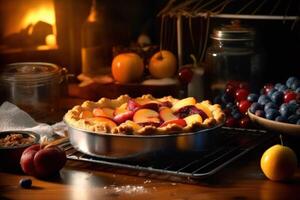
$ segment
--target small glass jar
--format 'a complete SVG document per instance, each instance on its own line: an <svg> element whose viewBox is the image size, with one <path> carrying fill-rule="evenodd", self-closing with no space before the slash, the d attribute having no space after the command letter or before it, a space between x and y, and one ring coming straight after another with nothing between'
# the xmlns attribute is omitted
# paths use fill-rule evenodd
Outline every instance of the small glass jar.
<svg viewBox="0 0 300 200"><path fill-rule="evenodd" d="M214 29L211 35L212 43L210 47L207 50L205 64L205 81L208 86L206 89L209 90L210 96L214 96L225 89L226 83L233 80L241 81L245 81L250 83L252 78L256 75L260 64L258 55L255 49L254 41L255 37L255 32L252 28L241 27L240 24L234 21L231 25L222 26Z"/></svg>

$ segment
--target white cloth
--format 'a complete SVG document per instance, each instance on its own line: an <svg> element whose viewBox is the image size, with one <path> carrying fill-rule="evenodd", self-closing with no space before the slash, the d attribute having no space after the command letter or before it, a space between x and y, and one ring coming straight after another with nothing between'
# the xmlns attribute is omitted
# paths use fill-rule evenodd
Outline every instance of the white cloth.
<svg viewBox="0 0 300 200"><path fill-rule="evenodd" d="M31 116L19 108L15 105L9 102L4 102L0 107L0 131L18 131L16 130L30 131L34 132L38 134L42 137L44 137L44 136L48 138L54 135L54 128L48 124L36 122Z"/></svg>

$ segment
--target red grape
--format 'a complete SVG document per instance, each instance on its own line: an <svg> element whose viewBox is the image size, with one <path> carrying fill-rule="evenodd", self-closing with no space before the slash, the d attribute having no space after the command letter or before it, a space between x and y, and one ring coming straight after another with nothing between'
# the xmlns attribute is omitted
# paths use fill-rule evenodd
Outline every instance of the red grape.
<svg viewBox="0 0 300 200"><path fill-rule="evenodd" d="M191 81L193 76L193 72L191 68L192 67L182 67L179 71L178 77L180 82L183 84L187 84Z"/></svg>
<svg viewBox="0 0 300 200"><path fill-rule="evenodd" d="M247 100L243 100L239 103L239 107L238 105L239 109L239 111L243 114L245 114L250 106L251 106L251 102Z"/></svg>
<svg viewBox="0 0 300 200"><path fill-rule="evenodd" d="M285 93L284 98L284 102L287 103L291 101L291 100L295 100L297 96L297 94L291 91L289 91Z"/></svg>
<svg viewBox="0 0 300 200"><path fill-rule="evenodd" d="M235 127L237 124L237 120L236 119L232 117L228 117L225 123L226 126L229 127Z"/></svg>
<svg viewBox="0 0 300 200"><path fill-rule="evenodd" d="M239 126L242 128L248 128L250 125L250 121L249 117L245 116L247 117L242 118L239 122Z"/></svg>
<svg viewBox="0 0 300 200"><path fill-rule="evenodd" d="M246 100L248 95L249 95L249 90L243 89L238 89L236 92L235 97L237 101L239 101Z"/></svg>

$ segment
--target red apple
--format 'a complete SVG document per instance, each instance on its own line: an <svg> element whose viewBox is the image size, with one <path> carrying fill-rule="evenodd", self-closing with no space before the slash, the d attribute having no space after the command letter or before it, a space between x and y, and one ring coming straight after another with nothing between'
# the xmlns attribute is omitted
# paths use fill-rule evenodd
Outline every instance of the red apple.
<svg viewBox="0 0 300 200"><path fill-rule="evenodd" d="M46 178L56 173L65 165L66 159L66 155L64 151L60 148L56 146L52 146L44 148L42 145L38 144L34 145L31 146L26 149L25 149L21 157L20 162L22 169L25 173L39 178Z"/></svg>
<svg viewBox="0 0 300 200"><path fill-rule="evenodd" d="M153 55L150 60L149 65L149 71L151 75L155 78L165 78L174 76L177 70L177 60L175 56L172 52L165 50L161 50Z"/></svg>
<svg viewBox="0 0 300 200"><path fill-rule="evenodd" d="M112 74L115 80L121 83L125 83L136 82L140 80L142 78L144 70L144 66L143 59L138 55L134 53L123 53L114 57L112 64Z"/></svg>

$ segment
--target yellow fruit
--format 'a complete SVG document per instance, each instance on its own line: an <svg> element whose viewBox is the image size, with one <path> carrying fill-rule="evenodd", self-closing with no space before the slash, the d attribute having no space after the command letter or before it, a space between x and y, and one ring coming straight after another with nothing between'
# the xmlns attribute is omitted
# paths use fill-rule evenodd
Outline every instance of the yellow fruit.
<svg viewBox="0 0 300 200"><path fill-rule="evenodd" d="M138 55L134 53L123 53L114 57L112 64L112 74L115 80L121 83L127 83L136 82L140 80L142 78L144 70L144 66L143 59Z"/></svg>
<svg viewBox="0 0 300 200"><path fill-rule="evenodd" d="M172 52L166 50L162 50L153 55L150 60L149 65L149 71L151 75L155 78L166 78L174 76L175 73L177 69L177 60L175 56Z"/></svg>
<svg viewBox="0 0 300 200"><path fill-rule="evenodd" d="M297 159L296 155L293 150L288 147L281 145L274 145L265 151L262 157L260 162L261 168L266 177L274 181L278 181L290 179L294 174L297 168Z"/></svg>

